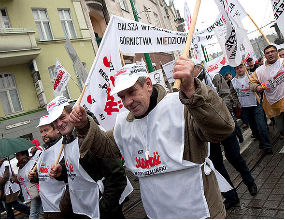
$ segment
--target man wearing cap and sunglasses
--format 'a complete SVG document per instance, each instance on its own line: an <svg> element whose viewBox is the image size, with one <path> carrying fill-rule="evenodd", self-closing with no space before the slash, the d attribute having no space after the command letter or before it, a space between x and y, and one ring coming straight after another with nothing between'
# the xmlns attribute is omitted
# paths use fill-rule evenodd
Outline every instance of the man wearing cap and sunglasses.
<svg viewBox="0 0 285 220"><path fill-rule="evenodd" d="M63 181L58 181L49 177L49 170L54 162L55 159L58 155L60 150L61 144L61 135L59 132L49 120L48 115L40 117L40 121L38 126L40 130L42 140L44 141L43 150L37 162L37 171L30 171L28 176L30 180L35 182L39 182L40 197L41 197L44 214L44 218L63 218L67 217L60 212L59 204L66 187L66 183Z"/></svg>
<svg viewBox="0 0 285 220"><path fill-rule="evenodd" d="M68 187L63 198L66 201L61 205L61 210L69 209L73 217L80 218L124 218L121 208L120 201L121 195L125 188L127 182L124 169L120 159L120 154L118 150L116 155L111 157L105 158L95 155L80 155L79 151L79 147L93 145L96 137L89 133L86 136L86 130L78 124L70 122L69 118L72 108L67 99L62 96L58 96L47 105L50 120L63 136L64 152L64 159L58 164L52 166L50 173L50 178L63 178L67 176L68 182ZM100 199L99 186L97 181L102 180L103 176L104 191ZM85 115L89 121L96 124L95 120L90 116ZM103 142L108 145L108 141L113 144L111 139Z"/></svg>
<svg viewBox="0 0 285 220"><path fill-rule="evenodd" d="M153 86L145 68L141 65L131 64L124 66L115 76L115 86L111 91L111 95L117 93L122 100L125 107L128 111L119 114L113 131L103 132L88 119L84 108L76 105L70 115L69 121L87 132L87 136L92 135L96 144L89 145L81 145L79 150L81 156L88 155L97 155L103 157L109 157L117 154L117 146L125 160L125 166L139 178L141 196L144 208L149 218L224 218L226 214L217 180L222 176L217 174L208 157L209 153L207 142L219 142L233 132L234 123L230 114L225 105L213 90L201 83L198 79L194 79L193 70L194 65L192 61L186 58L180 57L175 64L173 78L182 79L181 89L179 93L171 93L166 95L166 91L159 85ZM223 182L224 190L229 190L227 183ZM113 137L116 145L109 140Z"/></svg>

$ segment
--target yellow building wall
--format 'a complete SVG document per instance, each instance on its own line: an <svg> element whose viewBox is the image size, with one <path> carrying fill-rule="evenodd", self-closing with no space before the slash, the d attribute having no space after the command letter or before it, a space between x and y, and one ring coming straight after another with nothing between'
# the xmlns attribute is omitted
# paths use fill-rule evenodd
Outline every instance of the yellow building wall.
<svg viewBox="0 0 285 220"><path fill-rule="evenodd" d="M5 72L14 74L17 86L18 93L23 110L23 112L27 112L36 109L38 109L39 105L39 102L36 95L35 89L32 78L31 73L27 64L23 64L25 65L17 65L5 67L0 67L0 73L1 73ZM0 117L6 116L5 115L1 106Z"/></svg>
<svg viewBox="0 0 285 220"><path fill-rule="evenodd" d="M52 31L54 39L64 39L64 34L59 17L58 13L58 9L70 9L71 14L76 31L77 37L82 38L82 35L79 28L79 23L78 23L72 0L14 0L1 0L0 6L8 8L8 15L10 19L10 23L12 28L29 28L37 31L32 12L32 9L41 8L46 8ZM37 32L36 34L37 41L39 38Z"/></svg>
<svg viewBox="0 0 285 220"><path fill-rule="evenodd" d="M39 70L45 94L47 99L47 103L53 99L54 97L50 75L48 69L49 66L55 65L56 57L70 74L77 84L77 80L73 66L72 61L64 48L65 38L58 13L58 9L70 9L71 15L76 32L77 38L71 40L73 46L82 62L85 62L88 70L89 71L92 65L95 55L90 38L86 38L86 32L83 39L79 25L73 3L79 1L73 0L1 0L0 7L3 7L7 9L10 22L12 28L27 28L36 31L37 46L41 49L40 54L35 58ZM20 68L14 67L16 66L7 67L10 71L15 73L17 84L19 90L21 102L25 111L39 108L39 103L32 80L32 76L27 64L25 68L25 74L19 74ZM48 41L39 41L39 38L32 12L33 8L46 8L54 40ZM70 95L72 99L78 98L80 94L80 90L71 79L68 84ZM81 27L83 17L79 16ZM22 90L22 86L29 88L26 90Z"/></svg>

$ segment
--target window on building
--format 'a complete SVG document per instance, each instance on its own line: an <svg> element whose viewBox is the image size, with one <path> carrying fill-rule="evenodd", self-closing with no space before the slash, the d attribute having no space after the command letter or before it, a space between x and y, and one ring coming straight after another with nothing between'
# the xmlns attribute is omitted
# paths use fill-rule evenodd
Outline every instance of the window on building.
<svg viewBox="0 0 285 220"><path fill-rule="evenodd" d="M46 9L32 9L33 16L35 21L36 25L40 40L42 41L51 40L53 39L51 28L49 20Z"/></svg>
<svg viewBox="0 0 285 220"><path fill-rule="evenodd" d="M157 27L161 27L161 26L158 14L157 14L154 12L153 12L155 20L155 24L153 24Z"/></svg>
<svg viewBox="0 0 285 220"><path fill-rule="evenodd" d="M150 11L150 9L145 6L144 7L144 11L148 22L151 24L151 20L149 15Z"/></svg>
<svg viewBox="0 0 285 220"><path fill-rule="evenodd" d="M53 85L56 77L56 74L54 70L55 69L55 65L48 67L48 69L50 76L52 85ZM62 95L66 97L68 99L70 99L70 95L69 90L67 85L65 90L64 90Z"/></svg>
<svg viewBox="0 0 285 220"><path fill-rule="evenodd" d="M10 26L11 28L9 19L8 15L7 10L3 8L0 8L0 17L1 15L0 23L1 21L0 27L10 28Z"/></svg>
<svg viewBox="0 0 285 220"><path fill-rule="evenodd" d="M65 36L66 37L68 36L69 39L73 39L76 38L76 34L72 18L69 9L59 9L58 11L60 19Z"/></svg>
<svg viewBox="0 0 285 220"><path fill-rule="evenodd" d="M120 5L121 9L122 9L128 12L129 11L127 5L126 1L124 0L119 0Z"/></svg>
<svg viewBox="0 0 285 220"><path fill-rule="evenodd" d="M0 102L1 100L3 110L6 115L22 111L22 107L20 101L16 85L16 82L13 74L9 73L1 73L0 76Z"/></svg>

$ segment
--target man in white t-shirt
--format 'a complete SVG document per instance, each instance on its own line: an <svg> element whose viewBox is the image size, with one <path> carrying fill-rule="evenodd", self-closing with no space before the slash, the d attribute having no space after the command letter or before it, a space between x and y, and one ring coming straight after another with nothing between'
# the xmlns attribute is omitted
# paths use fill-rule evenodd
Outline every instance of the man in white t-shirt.
<svg viewBox="0 0 285 220"><path fill-rule="evenodd" d="M236 65L235 69L237 76L232 80L232 84L237 93L239 101L242 107L242 114L246 115L248 119L250 128L251 128L253 134L257 135L257 139L260 141L259 148L263 150L265 154L272 154L272 146L271 148L269 133L266 121L265 120L265 116L264 111L261 105L262 104L258 104L254 92L251 91L249 87L249 79L245 73L245 68L243 64L241 64L237 66Z"/></svg>
<svg viewBox="0 0 285 220"><path fill-rule="evenodd" d="M3 158L0 158L0 187L4 188L5 199L5 203L6 203L5 207L7 214L7 218L14 218L14 211L12 208L25 214L29 215L30 213L30 208L24 204L19 202L18 200L18 196L20 192L20 188L18 184L14 182L10 179L12 175L11 168L11 167L8 161Z"/></svg>
<svg viewBox="0 0 285 220"><path fill-rule="evenodd" d="M260 93L264 92L263 97L262 105L265 112L268 118L274 117L276 125L279 130L280 134L280 138L283 139L284 137L284 58L279 58L277 48L273 45L268 45L264 50L266 60L265 64L260 67L251 75L250 80L250 89L255 92Z"/></svg>

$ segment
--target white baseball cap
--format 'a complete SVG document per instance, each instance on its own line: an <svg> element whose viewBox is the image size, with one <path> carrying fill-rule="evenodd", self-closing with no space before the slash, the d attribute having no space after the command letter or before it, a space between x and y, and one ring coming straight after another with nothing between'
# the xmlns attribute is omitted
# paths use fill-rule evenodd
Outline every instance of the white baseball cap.
<svg viewBox="0 0 285 220"><path fill-rule="evenodd" d="M37 127L39 127L45 125L50 124L48 115L45 115L41 117L39 123Z"/></svg>
<svg viewBox="0 0 285 220"><path fill-rule="evenodd" d="M137 64L133 63L135 64L128 64L122 67L119 72L114 75L115 81L115 85L112 90L110 94L111 96L119 92L131 87L135 84L139 77L148 77L148 73L146 68L145 65Z"/></svg>
<svg viewBox="0 0 285 220"><path fill-rule="evenodd" d="M57 96L56 98L51 101L51 102L47 104L47 108L46 106L48 112L49 122L51 123L57 119L62 113L65 106L69 105L68 100L66 97L62 96Z"/></svg>

